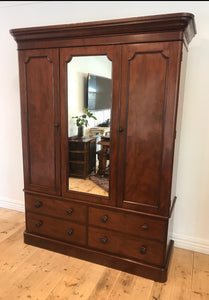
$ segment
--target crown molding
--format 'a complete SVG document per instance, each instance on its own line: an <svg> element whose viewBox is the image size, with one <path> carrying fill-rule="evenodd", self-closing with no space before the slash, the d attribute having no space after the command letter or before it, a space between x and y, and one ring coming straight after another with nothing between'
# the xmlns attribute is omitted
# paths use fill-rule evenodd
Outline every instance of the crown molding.
<svg viewBox="0 0 209 300"><path fill-rule="evenodd" d="M125 36L136 36L136 41L146 42L146 36L150 35L147 40L151 41L150 36L154 34L153 39L158 37L158 41L175 40L184 40L188 45L196 33L196 28L193 14L189 13L174 13L172 14L168 14L120 19L71 24L61 25L34 27L14 29L10 30L10 32L18 44L18 49L27 49L44 47L43 43L47 42L49 47L57 47L59 42L60 47L64 47L70 45L79 46L79 40L87 39L95 44L102 38L104 37L110 40L110 43L120 43Z"/></svg>

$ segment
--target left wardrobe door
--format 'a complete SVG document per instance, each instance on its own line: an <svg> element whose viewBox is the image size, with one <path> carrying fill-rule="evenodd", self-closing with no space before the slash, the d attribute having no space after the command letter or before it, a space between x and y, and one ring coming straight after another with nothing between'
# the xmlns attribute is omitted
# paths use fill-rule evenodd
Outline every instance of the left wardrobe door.
<svg viewBox="0 0 209 300"><path fill-rule="evenodd" d="M20 81L21 103L22 125L23 154L24 170L24 182L26 191L33 191L54 194L60 194L60 123L58 82L59 78L59 66L58 62L59 54L59 49L40 49L36 50L19 51L19 58Z"/></svg>

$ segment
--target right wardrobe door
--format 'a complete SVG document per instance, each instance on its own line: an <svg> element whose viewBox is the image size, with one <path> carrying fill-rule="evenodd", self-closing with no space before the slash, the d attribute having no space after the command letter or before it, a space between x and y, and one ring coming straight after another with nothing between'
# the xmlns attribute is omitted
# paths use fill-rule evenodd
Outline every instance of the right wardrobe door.
<svg viewBox="0 0 209 300"><path fill-rule="evenodd" d="M178 97L178 88L181 60L181 56L182 42L165 42L163 43L136 44L124 45L122 49L122 66L121 99L119 133L119 161L118 166L120 175L118 181L118 197L119 206L130 209L163 215L168 215L170 204L170 197L175 136L175 128Z"/></svg>

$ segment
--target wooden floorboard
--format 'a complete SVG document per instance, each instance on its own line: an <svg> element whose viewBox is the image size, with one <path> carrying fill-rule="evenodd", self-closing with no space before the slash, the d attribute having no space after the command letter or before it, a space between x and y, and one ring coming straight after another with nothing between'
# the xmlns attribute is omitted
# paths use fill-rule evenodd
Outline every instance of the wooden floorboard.
<svg viewBox="0 0 209 300"><path fill-rule="evenodd" d="M24 213L14 211L6 209L0 208L0 300L32 299L39 300L74 300L78 299L87 300L193 300L209 300L209 255L199 253L178 248L174 248L168 275L168 279L166 283L159 283L140 277L85 261L24 244L23 239L23 232L25 227L24 220Z"/></svg>

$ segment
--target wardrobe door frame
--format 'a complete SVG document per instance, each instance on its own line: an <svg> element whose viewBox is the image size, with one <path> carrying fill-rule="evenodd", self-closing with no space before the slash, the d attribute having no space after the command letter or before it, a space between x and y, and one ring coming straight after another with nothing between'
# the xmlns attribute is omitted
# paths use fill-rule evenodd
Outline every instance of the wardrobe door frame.
<svg viewBox="0 0 209 300"><path fill-rule="evenodd" d="M55 195L60 195L61 191L60 184L60 119L59 96L59 49L40 49L19 51L19 60L21 107L22 135L24 174L24 187L25 191L32 191ZM29 66L35 59L41 59L48 66L51 74L46 73L46 68L41 68L41 63L39 63L39 69L35 71L30 68L31 76L27 75ZM47 84L44 85L40 78L46 79ZM42 137L43 144L39 143ZM40 111L42 114L42 118L40 118ZM40 109L44 106L45 110ZM48 112L48 117L45 117ZM40 95L38 94L37 90L39 91ZM40 73L35 73L36 71Z"/></svg>
<svg viewBox="0 0 209 300"><path fill-rule="evenodd" d="M181 64L182 41L177 42L166 42L154 43L134 44L124 45L122 49L122 59L121 100L120 127L122 129L119 135L118 154L119 152L118 163L118 171L120 175L118 178L118 206L127 209L154 214L159 214L167 217L169 214L171 199L171 191L172 175L174 151L175 139L176 119L177 113L179 84ZM126 166L125 164L126 154L127 130L128 118L132 116L127 116L128 112L129 82L129 74L130 62L139 54L146 54L149 53L155 53L162 56L162 60L167 60L167 73L165 87L164 111L162 121L162 135L161 158L159 174L159 192L156 196L156 201L154 204L140 203L140 193L138 193L136 201L129 201L129 199L125 199L125 186ZM137 178L132 177L134 179L137 187ZM140 73L143 77L143 70L139 70Z"/></svg>
<svg viewBox="0 0 209 300"><path fill-rule="evenodd" d="M72 47L60 49L60 90L61 112L61 149L62 167L61 171L62 181L62 196L83 201L92 203L93 202L113 206L115 206L116 200L116 191L117 169L117 143L119 108L119 96L120 74L120 60L121 46L104 45L106 46L94 46ZM73 57L80 56L98 56L101 55L106 55L108 59L112 61L112 97L111 120L111 137L110 141L111 145L110 168L110 186L109 197L105 197L100 195L81 192L73 191L68 189L68 166L67 168L68 160L68 114L67 116L68 109L67 64Z"/></svg>

